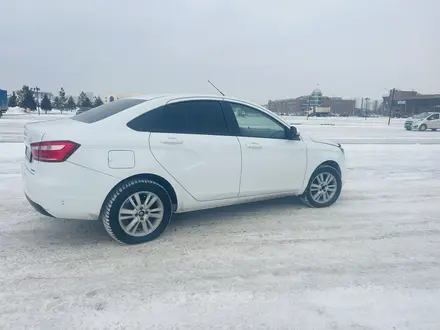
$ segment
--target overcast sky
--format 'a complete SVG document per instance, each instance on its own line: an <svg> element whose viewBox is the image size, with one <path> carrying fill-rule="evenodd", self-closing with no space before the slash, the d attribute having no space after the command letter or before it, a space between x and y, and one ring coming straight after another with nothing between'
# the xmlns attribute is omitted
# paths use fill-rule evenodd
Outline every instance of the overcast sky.
<svg viewBox="0 0 440 330"><path fill-rule="evenodd" d="M207 82L209 78L226 94L264 103L269 99L292 97L308 94L319 84L324 94L331 96L380 98L387 88L413 89L427 93L440 93L440 67L439 22L440 0L167 0L0 0L0 88L11 90L20 88L23 84L39 86L41 90L55 92L63 85L68 95L76 95L82 90L98 93L139 93L188 92L217 93Z"/></svg>

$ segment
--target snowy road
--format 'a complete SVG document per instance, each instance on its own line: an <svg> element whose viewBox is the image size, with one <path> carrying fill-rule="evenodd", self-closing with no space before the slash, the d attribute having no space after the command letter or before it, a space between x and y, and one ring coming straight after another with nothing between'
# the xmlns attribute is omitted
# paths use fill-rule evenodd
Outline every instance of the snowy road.
<svg viewBox="0 0 440 330"><path fill-rule="evenodd" d="M369 126L352 122L344 127L308 124L308 130L321 137L343 137L364 143L346 145L348 176L340 201L328 209L308 209L293 198L180 215L176 216L168 229L160 239L141 246L130 247L118 245L111 240L99 222L66 221L50 219L37 215L23 198L19 169L24 149L20 143L1 143L0 151L0 329L7 329L227 329L440 329L440 145L413 145L409 138L405 144L368 144L377 135L390 140L409 134L425 137L417 132L405 132L402 127ZM16 119L13 127L21 127Z"/></svg>

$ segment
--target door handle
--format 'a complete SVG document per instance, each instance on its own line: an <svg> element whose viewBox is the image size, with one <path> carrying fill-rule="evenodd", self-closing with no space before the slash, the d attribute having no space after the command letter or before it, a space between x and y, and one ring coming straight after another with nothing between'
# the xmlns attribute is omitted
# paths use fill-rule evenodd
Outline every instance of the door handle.
<svg viewBox="0 0 440 330"><path fill-rule="evenodd" d="M160 142L164 144L176 145L177 144L183 144L183 141L181 140L179 140L175 138L169 138L165 140L161 140Z"/></svg>
<svg viewBox="0 0 440 330"><path fill-rule="evenodd" d="M252 143L246 144L246 145L247 148L258 149L263 147L259 144L254 142Z"/></svg>

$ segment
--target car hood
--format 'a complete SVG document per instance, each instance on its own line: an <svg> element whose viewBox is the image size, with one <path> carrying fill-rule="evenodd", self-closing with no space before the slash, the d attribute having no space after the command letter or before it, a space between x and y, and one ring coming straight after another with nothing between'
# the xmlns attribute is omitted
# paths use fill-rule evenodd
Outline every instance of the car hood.
<svg viewBox="0 0 440 330"><path fill-rule="evenodd" d="M341 147L341 144L334 142L323 140L318 139L310 137L309 137L313 142L318 143L325 144L337 147Z"/></svg>

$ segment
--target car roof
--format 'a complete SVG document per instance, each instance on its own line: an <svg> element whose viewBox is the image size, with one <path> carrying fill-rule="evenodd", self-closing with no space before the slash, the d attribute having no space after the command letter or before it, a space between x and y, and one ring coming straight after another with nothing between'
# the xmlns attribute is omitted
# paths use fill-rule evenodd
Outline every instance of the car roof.
<svg viewBox="0 0 440 330"><path fill-rule="evenodd" d="M256 104L253 102L242 99L234 97L225 96L214 94L207 94L185 93L176 93L174 94L151 94L141 95L129 97L129 98L134 99L152 100L153 99L164 98L163 101L167 102L170 100L185 98L202 98L207 99L226 100L237 101L247 103Z"/></svg>
<svg viewBox="0 0 440 330"><path fill-rule="evenodd" d="M159 100L165 104L172 100L185 99L204 99L221 100L233 102L237 102L246 104L258 107L267 111L263 106L257 103L248 100L235 97L226 96L210 94L183 93L177 93L173 94L150 94L128 97L130 99L140 99L148 101L153 100Z"/></svg>

